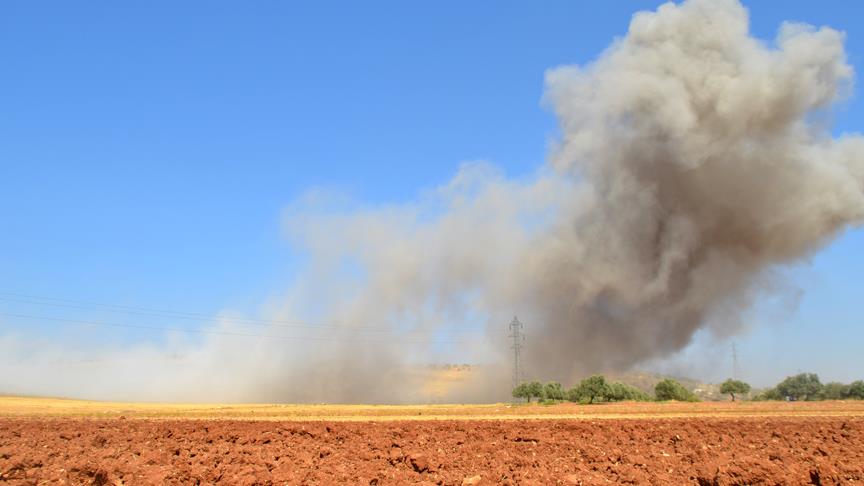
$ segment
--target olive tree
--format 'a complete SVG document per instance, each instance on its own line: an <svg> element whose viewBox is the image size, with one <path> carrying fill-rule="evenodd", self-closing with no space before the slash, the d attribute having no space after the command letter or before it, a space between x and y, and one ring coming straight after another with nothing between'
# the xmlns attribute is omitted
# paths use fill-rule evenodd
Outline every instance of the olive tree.
<svg viewBox="0 0 864 486"><path fill-rule="evenodd" d="M750 385L742 381L732 379L728 379L720 385L720 392L724 394L730 394L732 401L735 401L735 395L737 394L742 395L748 393L751 389Z"/></svg>
<svg viewBox="0 0 864 486"><path fill-rule="evenodd" d="M610 389L605 379L602 375L596 375L583 379L580 384L568 391L567 395L569 400L578 402L593 403L597 401L608 401L610 394Z"/></svg>
<svg viewBox="0 0 864 486"><path fill-rule="evenodd" d="M655 385L655 395L657 400L660 401L672 400L693 402L698 401L698 398L691 392L678 382L672 379L667 378L659 382Z"/></svg>
<svg viewBox="0 0 864 486"><path fill-rule="evenodd" d="M795 400L813 400L819 398L823 387L817 375L813 373L802 373L797 375L791 376L785 379L775 387L780 396Z"/></svg>
<svg viewBox="0 0 864 486"><path fill-rule="evenodd" d="M557 382L547 382L543 387L543 398L547 400L563 400L565 397L565 392L561 384Z"/></svg>
<svg viewBox="0 0 864 486"><path fill-rule="evenodd" d="M544 385L537 381L533 381L531 382L524 382L515 387L512 392L512 396L515 398L523 398L530 403L533 398L542 398L544 395Z"/></svg>
<svg viewBox="0 0 864 486"><path fill-rule="evenodd" d="M515 398L524 398L530 402L530 396L529 398L527 383L521 383L512 390L512 396Z"/></svg>
<svg viewBox="0 0 864 486"><path fill-rule="evenodd" d="M649 401L653 398L648 394L641 390L632 386L618 382L609 383L609 390L608 401Z"/></svg>
<svg viewBox="0 0 864 486"><path fill-rule="evenodd" d="M528 395L528 399L530 402L532 398L542 398L543 394L543 384L538 381L532 381L527 383Z"/></svg>

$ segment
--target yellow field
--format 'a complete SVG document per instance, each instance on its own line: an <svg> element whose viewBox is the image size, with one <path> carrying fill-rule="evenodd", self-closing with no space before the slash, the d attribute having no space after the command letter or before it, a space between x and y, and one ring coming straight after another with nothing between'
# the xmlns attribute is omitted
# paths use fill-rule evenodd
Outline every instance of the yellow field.
<svg viewBox="0 0 864 486"><path fill-rule="evenodd" d="M397 405L270 404L183 404L106 402L62 399L18 397L0 397L0 417L14 418L53 417L107 418L122 416L126 418L240 419L249 420L341 420L345 421L392 420L495 419L530 419L534 418L589 419L702 417L819 416L835 416L864 417L864 401L788 402L751 402L647 403L628 402L611 404L583 405L568 403L553 405L499 404Z"/></svg>

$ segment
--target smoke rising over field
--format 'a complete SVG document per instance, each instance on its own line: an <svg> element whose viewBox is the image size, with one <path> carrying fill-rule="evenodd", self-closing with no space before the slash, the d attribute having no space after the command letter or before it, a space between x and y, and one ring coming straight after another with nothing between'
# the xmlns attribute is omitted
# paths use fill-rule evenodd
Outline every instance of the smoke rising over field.
<svg viewBox="0 0 864 486"><path fill-rule="evenodd" d="M655 13L637 13L625 38L611 46L595 63L584 67L564 67L549 71L547 99L559 118L563 137L550 162L559 173L580 175L592 192L589 203L563 215L527 257L528 304L539 311L544 327L543 353L557 358L548 361L563 373L572 365L623 367L682 348L698 328L708 326L722 334L734 332L740 326L736 319L770 276L772 267L809 256L848 225L862 222L864 211L864 141L859 135L833 139L818 117L851 86L852 72L844 57L842 33L798 24L783 24L772 49L748 35L747 11L734 1L692 1L679 6L666 4Z"/></svg>
<svg viewBox="0 0 864 486"><path fill-rule="evenodd" d="M588 65L555 67L547 72L544 102L560 120L560 135L545 166L530 180L510 180L487 163L467 163L450 182L409 204L358 210L335 210L314 194L285 212L286 234L309 253L309 264L286 301L272 309L272 318L316 320L353 328L350 332L296 331L294 335L341 340L309 341L262 341L240 348L236 339L219 337L179 348L185 364L181 372L149 350L130 354L104 376L107 384L125 376L150 376L141 361L153 367L149 397L262 400L404 401L429 398L409 370L439 354L499 365L486 368L502 380L449 399L492 398L508 385L509 357L504 328L515 312L530 325L525 367L534 376L570 381L574 375L607 369L622 369L681 350L701 328L726 336L741 329L739 318L772 282L774 268L808 258L846 228L864 222L864 138L858 135L832 136L827 122L829 109L851 91L853 73L845 58L842 32L798 24L784 24L772 46L750 36L746 9L733 0L693 0L634 15L628 32ZM36 382L45 368L17 363ZM470 326L486 326L485 337L461 331Z"/></svg>

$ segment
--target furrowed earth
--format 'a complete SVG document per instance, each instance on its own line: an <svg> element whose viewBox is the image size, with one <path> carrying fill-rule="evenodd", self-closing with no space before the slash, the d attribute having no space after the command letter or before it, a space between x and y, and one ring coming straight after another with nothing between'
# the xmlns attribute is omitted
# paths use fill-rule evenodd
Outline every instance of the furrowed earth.
<svg viewBox="0 0 864 486"><path fill-rule="evenodd" d="M0 397L0 483L17 484L454 484L846 484L864 482L864 402L741 403L630 403L603 405L449 405L427 406L281 405L176 405L111 403Z"/></svg>

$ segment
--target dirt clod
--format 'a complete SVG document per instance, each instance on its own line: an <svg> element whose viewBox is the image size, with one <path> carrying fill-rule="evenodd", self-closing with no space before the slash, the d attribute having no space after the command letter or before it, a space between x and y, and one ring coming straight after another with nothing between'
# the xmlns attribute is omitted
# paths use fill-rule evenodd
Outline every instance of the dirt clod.
<svg viewBox="0 0 864 486"><path fill-rule="evenodd" d="M474 475L476 476L467 477L463 479L462 484L464 486L475 486L480 484L483 478L479 475Z"/></svg>
<svg viewBox="0 0 864 486"><path fill-rule="evenodd" d="M429 461L425 454L419 453L417 454L412 454L410 457L410 461L414 470L421 473L429 470Z"/></svg>

